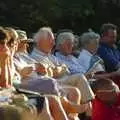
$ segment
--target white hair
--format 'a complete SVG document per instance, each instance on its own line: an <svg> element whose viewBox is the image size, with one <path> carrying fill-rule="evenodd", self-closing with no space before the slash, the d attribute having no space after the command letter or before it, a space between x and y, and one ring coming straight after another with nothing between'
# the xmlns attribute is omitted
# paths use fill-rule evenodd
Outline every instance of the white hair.
<svg viewBox="0 0 120 120"><path fill-rule="evenodd" d="M52 30L50 27L44 27L40 28L36 34L35 33L34 38L35 42L37 42L39 38L40 41L40 38L47 38L49 34L52 35L53 35Z"/></svg>
<svg viewBox="0 0 120 120"><path fill-rule="evenodd" d="M58 47L61 43L62 45L65 41L69 41L74 42L75 37L74 37L73 33L69 32L63 32L59 34L56 39L56 47Z"/></svg>
<svg viewBox="0 0 120 120"><path fill-rule="evenodd" d="M98 42L99 44L100 35L96 33L91 31L92 32L87 32L82 34L80 38L80 41L83 48L86 47L88 47L86 46L92 42Z"/></svg>

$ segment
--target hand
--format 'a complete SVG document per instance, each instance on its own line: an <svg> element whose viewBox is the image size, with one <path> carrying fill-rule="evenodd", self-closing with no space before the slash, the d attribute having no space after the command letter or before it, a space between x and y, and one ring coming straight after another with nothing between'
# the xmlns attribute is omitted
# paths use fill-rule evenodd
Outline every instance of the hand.
<svg viewBox="0 0 120 120"><path fill-rule="evenodd" d="M56 78L59 76L59 72L58 67L54 67L56 68L52 68L53 73L53 77Z"/></svg>
<svg viewBox="0 0 120 120"><path fill-rule="evenodd" d="M87 79L89 79L93 78L95 74L91 72L92 73L86 73L84 74Z"/></svg>
<svg viewBox="0 0 120 120"><path fill-rule="evenodd" d="M22 77L26 77L30 75L32 73L33 69L33 67L24 67L20 72L20 74Z"/></svg>
<svg viewBox="0 0 120 120"><path fill-rule="evenodd" d="M41 74L44 75L47 73L47 68L45 68L45 66L39 63L37 63L35 64L36 68L35 72L36 70L36 72Z"/></svg>
<svg viewBox="0 0 120 120"><path fill-rule="evenodd" d="M67 66L64 64L62 64L61 67L62 67L62 71L65 73L70 73L70 71L69 71Z"/></svg>
<svg viewBox="0 0 120 120"><path fill-rule="evenodd" d="M54 78L61 77L59 76L64 76L64 75L69 73L69 71L66 65L64 64L62 64L54 68L53 69L53 74Z"/></svg>

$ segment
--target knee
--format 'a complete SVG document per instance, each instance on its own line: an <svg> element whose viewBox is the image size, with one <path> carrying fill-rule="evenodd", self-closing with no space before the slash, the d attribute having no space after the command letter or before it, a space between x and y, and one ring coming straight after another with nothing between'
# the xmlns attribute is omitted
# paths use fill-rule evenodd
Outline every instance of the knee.
<svg viewBox="0 0 120 120"><path fill-rule="evenodd" d="M76 88L74 88L70 91L72 92L74 97L76 97L80 99L81 97L81 93L79 89L75 87Z"/></svg>
<svg viewBox="0 0 120 120"><path fill-rule="evenodd" d="M71 87L73 88L69 88L68 98L76 101L80 101L81 99L81 94L79 89L75 87Z"/></svg>

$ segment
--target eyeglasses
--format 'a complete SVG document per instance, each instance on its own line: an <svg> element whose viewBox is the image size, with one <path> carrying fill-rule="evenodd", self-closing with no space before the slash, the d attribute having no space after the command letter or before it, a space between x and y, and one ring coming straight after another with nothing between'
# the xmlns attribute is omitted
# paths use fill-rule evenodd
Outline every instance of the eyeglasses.
<svg viewBox="0 0 120 120"><path fill-rule="evenodd" d="M115 88L108 90L109 89L103 90L98 90L97 92L101 93L102 92L108 93L111 92L118 92L120 90L116 88Z"/></svg>

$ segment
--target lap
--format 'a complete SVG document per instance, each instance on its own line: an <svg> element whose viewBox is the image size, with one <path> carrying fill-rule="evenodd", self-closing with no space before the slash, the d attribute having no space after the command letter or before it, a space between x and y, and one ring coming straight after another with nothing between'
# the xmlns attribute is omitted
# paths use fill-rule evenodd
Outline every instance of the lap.
<svg viewBox="0 0 120 120"><path fill-rule="evenodd" d="M29 81L27 81L29 82L25 84L21 84L20 87L21 88L29 90L36 92L38 92L42 94L48 94L59 95L59 91L57 82L56 81L56 80L49 78L45 78L47 79L40 79Z"/></svg>

